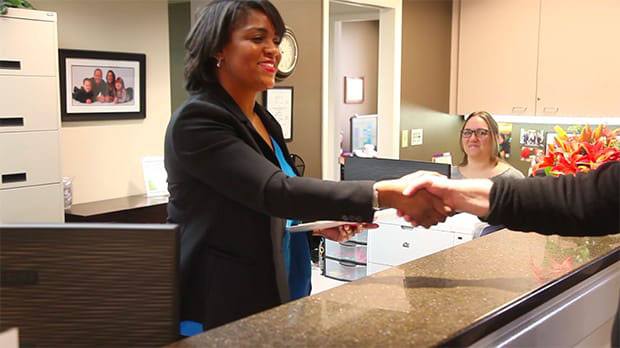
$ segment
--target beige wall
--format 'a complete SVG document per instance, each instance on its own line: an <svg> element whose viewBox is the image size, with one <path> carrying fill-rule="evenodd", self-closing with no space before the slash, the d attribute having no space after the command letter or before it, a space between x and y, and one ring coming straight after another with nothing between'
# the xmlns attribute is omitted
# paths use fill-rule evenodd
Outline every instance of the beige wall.
<svg viewBox="0 0 620 348"><path fill-rule="evenodd" d="M291 153L296 153L304 159L306 166L305 176L321 178L321 43L322 35L321 30L322 6L320 0L272 0L273 4L278 8L287 25L292 28L298 41L300 52L298 63L295 72L289 77L277 85L294 87L293 120L293 141L287 144ZM192 18L195 14L195 11L208 2L208 0L191 0Z"/></svg>
<svg viewBox="0 0 620 348"><path fill-rule="evenodd" d="M378 61L379 21L342 22L341 37L336 39L337 51L338 87L333 92L337 94L335 107L338 129L343 132L343 147L344 151L350 151L350 118L355 114L377 114L377 81ZM364 77L364 101L360 104L344 104L344 76L355 77Z"/></svg>
<svg viewBox="0 0 620 348"><path fill-rule="evenodd" d="M168 6L165 0L137 0L133 1L111 0L66 0L62 1L34 0L33 4L36 8L58 12L58 26L59 48L144 53L146 57L146 105L147 117L142 120L130 120L62 123L61 132L62 175L74 177L74 203L93 201L138 194L145 192L140 160L143 155L163 155L163 143L165 130L170 114L170 87L168 29Z"/></svg>
<svg viewBox="0 0 620 348"><path fill-rule="evenodd" d="M418 0L403 0L403 32L401 110L401 130L416 128L424 128L424 145L410 146L400 149L400 159L430 160L434 152L451 152L456 158L460 158L459 139L458 135L462 121L461 117L448 115L450 78L451 25L452 1Z"/></svg>
<svg viewBox="0 0 620 348"><path fill-rule="evenodd" d="M320 0L272 0L273 4L278 8L287 25L293 29L299 44L300 52L296 69L292 75L277 85L294 86L293 135L293 141L287 145L290 151L299 155L304 159L306 166L305 176L321 177L321 44L322 36L321 29L322 8Z"/></svg>
<svg viewBox="0 0 620 348"><path fill-rule="evenodd" d="M187 99L188 95L187 91L185 90L184 65L185 50L184 43L190 28L190 2L185 2L181 3L172 3L168 5L169 17L170 72L171 106L172 113Z"/></svg>

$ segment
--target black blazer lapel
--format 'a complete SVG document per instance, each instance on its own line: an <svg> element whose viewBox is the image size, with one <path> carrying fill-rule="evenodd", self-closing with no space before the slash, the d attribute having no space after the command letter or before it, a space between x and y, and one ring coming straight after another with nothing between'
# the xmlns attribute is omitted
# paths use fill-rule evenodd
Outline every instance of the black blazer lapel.
<svg viewBox="0 0 620 348"><path fill-rule="evenodd" d="M242 111L234 100L219 83L212 83L209 87L203 97L210 102L222 106L230 112L233 118L241 123L249 133L250 137L249 136L250 145L277 166L279 166L277 159L272 151L265 149L258 144L264 142L250 121ZM265 124L265 119L257 109L256 103L255 110ZM272 130L266 125L270 135L273 135ZM282 136L280 130L280 138Z"/></svg>

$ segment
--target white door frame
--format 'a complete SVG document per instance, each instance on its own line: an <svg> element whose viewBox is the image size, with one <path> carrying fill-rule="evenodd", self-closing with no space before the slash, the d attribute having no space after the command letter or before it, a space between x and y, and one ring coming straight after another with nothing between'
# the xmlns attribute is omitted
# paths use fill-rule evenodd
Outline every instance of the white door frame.
<svg viewBox="0 0 620 348"><path fill-rule="evenodd" d="M398 159L399 155L400 105L402 26L402 0L352 0L342 1L338 1L374 7L379 10L379 36L377 112L379 116L378 129L378 153L380 157ZM330 71L333 67L332 52L330 52L330 34L334 29L334 25L330 20L329 10L330 0L322 0L323 4L322 75L322 128L321 141L322 175L323 179L339 180L340 174L338 162L338 143L339 139L336 125L334 93L331 93L330 88L334 81L330 81Z"/></svg>

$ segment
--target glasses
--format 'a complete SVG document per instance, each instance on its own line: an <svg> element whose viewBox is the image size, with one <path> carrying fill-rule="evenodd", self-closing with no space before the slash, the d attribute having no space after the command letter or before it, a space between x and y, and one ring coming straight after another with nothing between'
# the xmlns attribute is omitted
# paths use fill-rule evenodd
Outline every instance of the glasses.
<svg viewBox="0 0 620 348"><path fill-rule="evenodd" d="M490 130L481 128L475 129L469 129L467 128L462 130L462 137L465 138L470 138L475 132L475 135L479 138L483 138L488 136L489 135L489 131Z"/></svg>

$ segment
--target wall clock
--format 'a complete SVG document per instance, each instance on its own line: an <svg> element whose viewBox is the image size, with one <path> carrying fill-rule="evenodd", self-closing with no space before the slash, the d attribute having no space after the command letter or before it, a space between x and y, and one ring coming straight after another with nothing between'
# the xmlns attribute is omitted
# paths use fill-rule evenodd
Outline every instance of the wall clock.
<svg viewBox="0 0 620 348"><path fill-rule="evenodd" d="M281 57L276 74L276 78L279 82L292 74L297 64L298 58L299 49L296 37L291 29L287 27L283 36L280 43L279 48L281 53Z"/></svg>

